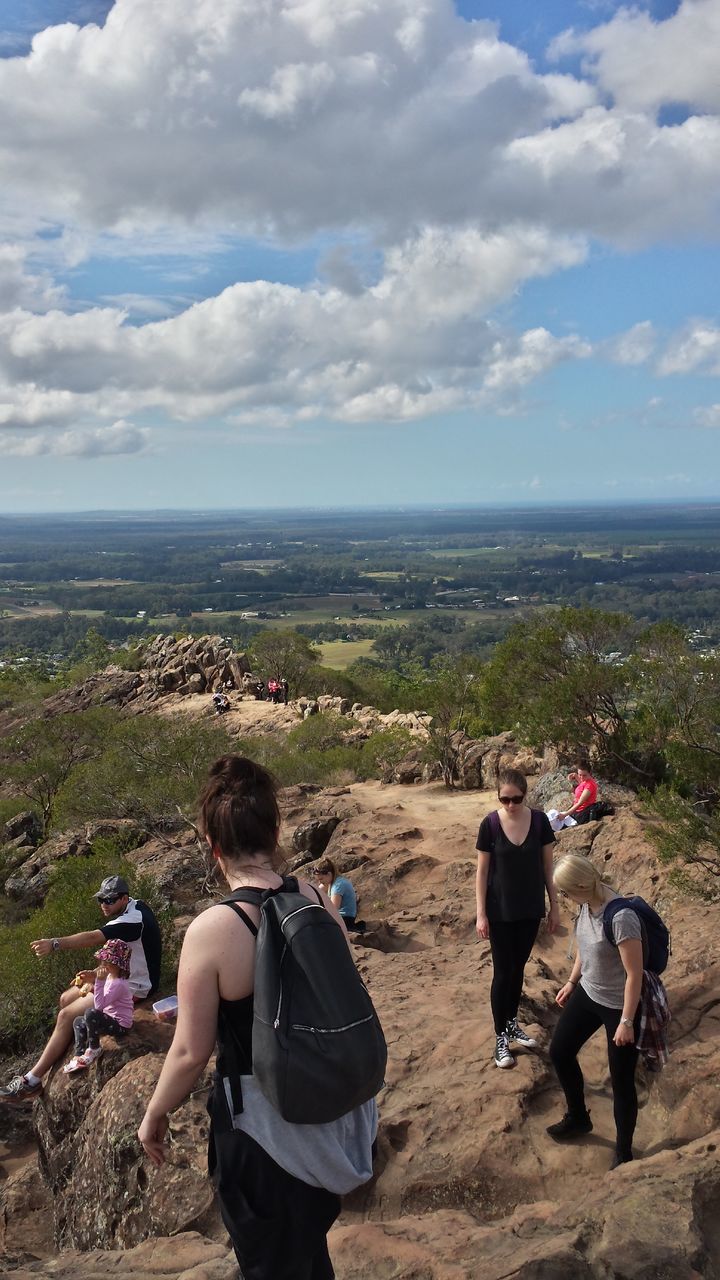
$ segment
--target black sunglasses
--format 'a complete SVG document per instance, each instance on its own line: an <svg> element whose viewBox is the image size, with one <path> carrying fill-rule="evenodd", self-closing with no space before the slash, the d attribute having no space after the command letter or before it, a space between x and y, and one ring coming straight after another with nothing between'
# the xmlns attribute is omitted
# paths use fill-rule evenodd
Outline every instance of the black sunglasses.
<svg viewBox="0 0 720 1280"><path fill-rule="evenodd" d="M516 805L522 804L524 800L524 796L520 795L515 795L511 796L499 796L499 801L504 804L509 804Z"/></svg>
<svg viewBox="0 0 720 1280"><path fill-rule="evenodd" d="M123 895L118 893L118 895L107 897L102 897L98 898L99 904L106 905L112 905L118 901Z"/></svg>

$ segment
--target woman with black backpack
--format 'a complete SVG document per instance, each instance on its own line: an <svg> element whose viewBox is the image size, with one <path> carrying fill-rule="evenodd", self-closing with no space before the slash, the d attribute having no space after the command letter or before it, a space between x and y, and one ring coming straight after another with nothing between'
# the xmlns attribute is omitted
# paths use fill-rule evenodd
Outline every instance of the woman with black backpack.
<svg viewBox="0 0 720 1280"><path fill-rule="evenodd" d="M546 1128L550 1137L559 1142L589 1133L594 1128L585 1101L583 1075L576 1056L582 1047L601 1027L605 1029L616 1126L616 1152L611 1169L633 1159L632 1144L637 1117L638 1103L635 1082L639 1006L643 984L643 928L640 916L601 876L588 858L579 854L567 854L559 860L554 873L556 887L581 908L575 924L576 954L570 977L556 994L556 1003L563 1009L550 1046L550 1055L566 1098L567 1110L562 1119Z"/></svg>
<svg viewBox="0 0 720 1280"><path fill-rule="evenodd" d="M341 1210L340 1196L372 1177L372 1151L377 1129L377 1108L372 1097L330 1123L289 1123L264 1095L253 1072L253 1015L260 960L256 955L256 937L264 909L253 902L253 892L283 890L289 882L297 892L296 917L311 905L321 912L321 933L330 929L332 945L341 945L340 959L352 963L345 929L335 906L304 881L282 881L278 843L280 821L275 780L264 768L243 757L225 756L214 764L201 798L201 825L215 862L234 894L233 899L214 905L193 920L185 935L178 972L178 1021L175 1036L138 1136L153 1165L164 1163L168 1116L188 1095L218 1043L217 1067L208 1107L211 1119L209 1159L224 1222L231 1238L244 1280L332 1280L334 1273L327 1246L327 1232Z"/></svg>

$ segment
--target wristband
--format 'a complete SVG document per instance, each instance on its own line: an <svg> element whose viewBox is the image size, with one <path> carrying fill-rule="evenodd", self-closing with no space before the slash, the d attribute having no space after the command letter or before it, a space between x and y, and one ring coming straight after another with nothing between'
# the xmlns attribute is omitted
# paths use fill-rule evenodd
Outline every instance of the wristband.
<svg viewBox="0 0 720 1280"><path fill-rule="evenodd" d="M52 951L56 951L60 950L60 938L53 938L49 941L51 941L51 947Z"/></svg>
<svg viewBox="0 0 720 1280"><path fill-rule="evenodd" d="M575 987L577 986L577 982L575 980L569 979L568 978L567 983L567 984L572 985Z"/></svg>

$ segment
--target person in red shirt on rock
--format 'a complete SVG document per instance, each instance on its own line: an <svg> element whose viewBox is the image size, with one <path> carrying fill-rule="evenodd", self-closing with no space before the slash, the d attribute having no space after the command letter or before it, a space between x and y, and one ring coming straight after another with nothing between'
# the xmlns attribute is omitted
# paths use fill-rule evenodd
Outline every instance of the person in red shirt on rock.
<svg viewBox="0 0 720 1280"><path fill-rule="evenodd" d="M575 819L576 823L581 825L592 819L593 815L592 810L598 799L598 785L591 775L589 761L583 759L578 762L575 768L569 775L569 780L574 786L574 803L567 811L558 813L557 818L561 820L569 816Z"/></svg>

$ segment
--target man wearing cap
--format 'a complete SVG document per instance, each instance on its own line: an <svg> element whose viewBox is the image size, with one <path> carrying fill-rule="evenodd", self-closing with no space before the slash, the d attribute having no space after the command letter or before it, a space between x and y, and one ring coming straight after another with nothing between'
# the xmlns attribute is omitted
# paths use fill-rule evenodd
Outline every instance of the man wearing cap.
<svg viewBox="0 0 720 1280"><path fill-rule="evenodd" d="M34 940L30 945L36 956L45 958L53 952L98 947L115 937L130 945L131 955L129 983L136 1001L141 1000L156 990L159 984L161 960L161 934L155 915L146 903L131 898L128 882L122 876L112 875L105 878L94 896L97 900L105 921L98 929L58 938ZM42 1090L42 1078L64 1053L73 1037L73 1023L75 1018L93 1007L93 995L85 996L74 986L61 994L56 1025L41 1055L30 1071L11 1080L7 1086L0 1088L0 1101L19 1103L38 1097Z"/></svg>

